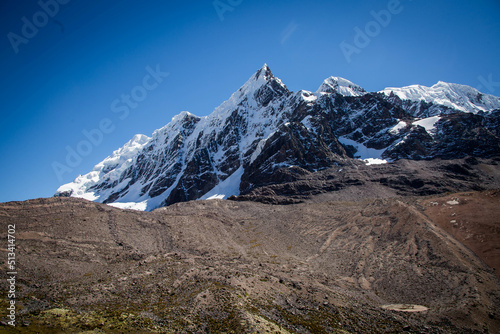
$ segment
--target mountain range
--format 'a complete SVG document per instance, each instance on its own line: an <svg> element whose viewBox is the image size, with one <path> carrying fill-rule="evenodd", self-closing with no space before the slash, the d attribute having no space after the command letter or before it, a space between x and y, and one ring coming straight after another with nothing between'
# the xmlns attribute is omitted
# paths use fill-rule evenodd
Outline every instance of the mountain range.
<svg viewBox="0 0 500 334"><path fill-rule="evenodd" d="M151 137L136 135L122 147L98 164L87 174L78 176L73 182L60 186L55 196L78 197L123 208L149 211L176 203L199 199L226 198L235 195L244 195L262 187L294 181L306 174L334 168L339 171L343 168L390 163L400 160L417 160L473 158L488 158L500 155L500 98L484 94L469 86L440 82L430 87L415 85L399 88L387 88L378 92L369 92L344 78L330 77L324 81L316 92L304 91L293 92L264 65L242 86L208 116L200 117L184 111L174 117L170 123L154 132Z"/></svg>
<svg viewBox="0 0 500 334"><path fill-rule="evenodd" d="M0 204L0 237L10 270L0 271L0 333L286 333L365 333L500 334L500 206L500 144L499 135L500 99L466 86L440 82L431 87L413 86L370 92L344 78L330 77L315 91L292 92L264 65L237 91L209 115L201 118L184 111L150 136L138 135L74 182L61 186L54 197Z"/></svg>

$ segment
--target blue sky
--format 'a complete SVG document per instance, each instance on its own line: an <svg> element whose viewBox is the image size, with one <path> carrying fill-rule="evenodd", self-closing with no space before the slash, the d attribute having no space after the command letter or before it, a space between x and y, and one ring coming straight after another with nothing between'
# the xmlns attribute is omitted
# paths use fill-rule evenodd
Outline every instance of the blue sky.
<svg viewBox="0 0 500 334"><path fill-rule="evenodd" d="M25 1L0 2L0 84L1 108L0 129L4 139L0 143L0 202L52 196L58 187L89 171L95 165L138 133L149 135L166 124L183 109L203 117L225 100L265 63L292 90L316 90L324 79L332 75L346 78L372 92L391 86L421 84L429 86L440 80L480 87L484 93L500 96L500 0L458 1L389 0L379 1L300 1L218 0L188 1L132 0L110 1L57 0ZM89 147L77 146L87 138L83 134L100 128L107 130ZM65 162L69 149L85 151L80 161L73 160L71 167ZM341 46L348 44L358 50L347 57ZM68 168L54 172L54 163L64 165ZM367 33L368 40L359 38L356 31ZM150 71L165 72L155 80ZM127 95L132 96L127 105L122 98ZM129 111L126 116L123 107Z"/></svg>

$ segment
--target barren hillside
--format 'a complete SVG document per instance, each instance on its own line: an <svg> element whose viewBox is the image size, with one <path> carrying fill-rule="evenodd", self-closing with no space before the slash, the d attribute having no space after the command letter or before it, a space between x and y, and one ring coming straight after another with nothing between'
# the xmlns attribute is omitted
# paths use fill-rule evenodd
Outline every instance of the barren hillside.
<svg viewBox="0 0 500 334"><path fill-rule="evenodd" d="M25 325L14 330L0 326L0 332L11 333L58 332L66 328L69 332L120 333L124 331L174 333L184 332L237 333L269 332L292 333L459 333L500 333L500 283L493 270L478 257L488 253L468 245L477 255L442 228L442 213L433 211L454 198L469 198L467 203L482 206L489 202L487 210L475 211L477 216L486 211L489 217L479 218L489 222L491 240L498 240L498 224L490 219L498 210L496 192L471 193L447 197L393 198L347 202L335 201L281 205L217 200L180 203L148 213L113 208L106 205L70 198L54 198L0 204L0 223L4 232L8 224L16 224L19 297L18 321ZM465 219L462 213L456 205L457 219ZM2 310L7 306L6 296L2 296ZM2 292L7 291L6 280L2 279ZM486 233L482 229L474 234Z"/></svg>

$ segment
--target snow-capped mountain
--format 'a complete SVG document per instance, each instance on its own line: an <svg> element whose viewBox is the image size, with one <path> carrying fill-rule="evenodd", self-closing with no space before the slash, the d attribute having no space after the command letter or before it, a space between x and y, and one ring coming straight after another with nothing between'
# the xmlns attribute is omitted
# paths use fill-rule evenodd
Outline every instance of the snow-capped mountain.
<svg viewBox="0 0 500 334"><path fill-rule="evenodd" d="M474 114L488 112L500 108L500 99L495 96L483 94L476 89L468 86L440 81L431 87L419 85L413 85L400 88L386 88L380 92L390 97L398 97L401 101L392 101L399 102L403 108L412 114L417 117L426 117L435 116L444 113L452 113L456 111L468 112ZM430 103L435 107L429 107Z"/></svg>
<svg viewBox="0 0 500 334"><path fill-rule="evenodd" d="M132 165L135 157L151 139L151 138L141 134L137 134L121 148L113 152L112 155L106 158L101 162L94 166L93 170L87 174L78 176L72 183L65 184L58 189L58 193L71 193L72 196L93 200L99 199L93 192L87 192L87 189L91 188L101 181L102 175L106 175L108 179L113 181L118 180L123 172Z"/></svg>
<svg viewBox="0 0 500 334"><path fill-rule="evenodd" d="M338 77L333 77L333 76L324 80L321 86L318 88L317 93L336 93L340 94L344 96L361 96L367 93L363 88L353 83L348 80Z"/></svg>
<svg viewBox="0 0 500 334"><path fill-rule="evenodd" d="M305 91L292 92L264 65L237 91L208 116L198 117L185 111L174 117L170 123L153 133L152 137L137 135L123 147L94 167L92 171L59 188L56 195L81 197L125 208L148 210L182 201L211 198L223 198L248 192L260 186L291 181L300 174L351 163L353 158L363 159L369 163L379 163L403 158L410 159L455 158L466 156L491 156L500 154L500 110L495 110L500 103L500 99L489 95L473 98L474 89L460 85L440 83L428 89L420 88L414 91L409 88L389 89L376 93L368 93L361 87L341 78L331 77L325 80L316 93Z"/></svg>

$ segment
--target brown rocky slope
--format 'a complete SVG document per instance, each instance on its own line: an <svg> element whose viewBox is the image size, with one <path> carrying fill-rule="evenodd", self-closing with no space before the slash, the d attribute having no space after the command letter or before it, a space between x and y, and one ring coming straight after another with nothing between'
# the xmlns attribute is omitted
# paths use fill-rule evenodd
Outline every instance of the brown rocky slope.
<svg viewBox="0 0 500 334"><path fill-rule="evenodd" d="M61 332L112 333L132 332L141 333L252 333L256 332L305 333L500 333L500 283L493 270L468 248L439 226L439 212L432 212L433 205L449 199L436 197L399 197L345 201L322 201L283 205L217 200L180 203L151 212L121 210L105 205L72 198L52 198L0 204L0 223L2 244L6 244L7 224L16 224L18 271L18 327L0 327L0 333L57 333ZM1 313L6 311L6 277L2 277ZM470 197L480 205L485 192L470 192ZM395 306L408 311L424 310L420 312L403 312L391 310ZM498 206L490 206L488 210L498 212Z"/></svg>

